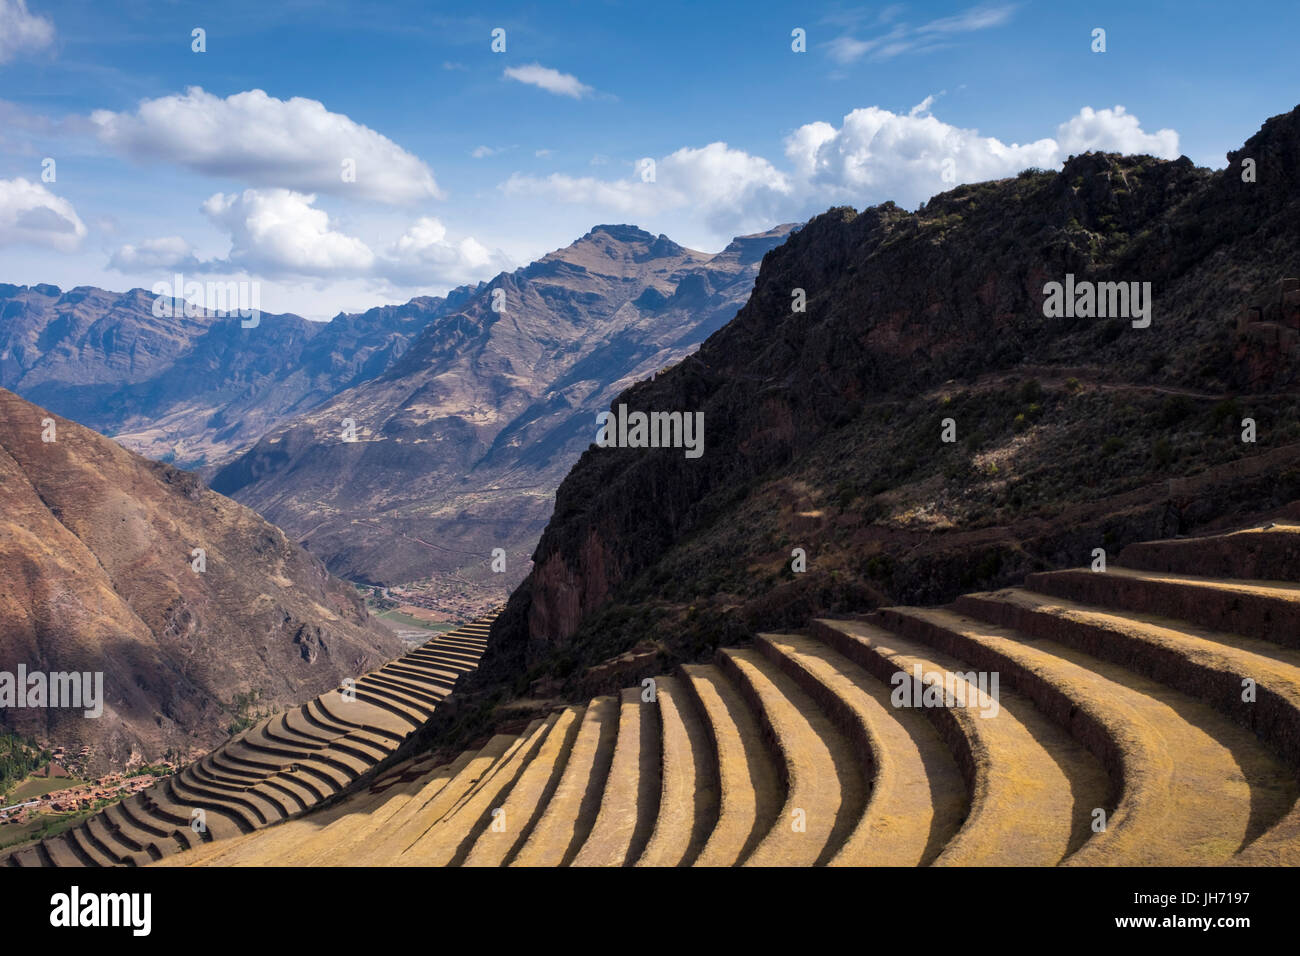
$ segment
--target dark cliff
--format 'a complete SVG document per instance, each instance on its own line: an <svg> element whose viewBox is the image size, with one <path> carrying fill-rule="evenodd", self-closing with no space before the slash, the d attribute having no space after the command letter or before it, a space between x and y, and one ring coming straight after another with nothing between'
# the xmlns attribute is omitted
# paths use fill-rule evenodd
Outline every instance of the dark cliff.
<svg viewBox="0 0 1300 956"><path fill-rule="evenodd" d="M1295 112L1271 120L1217 172L1190 163L1094 153L1071 158L1059 172L1026 171L1016 178L956 188L910 214L890 203L858 213L843 207L818 216L765 256L749 303L692 356L654 380L635 384L613 401L636 409L704 412L705 454L689 460L678 449L589 448L564 480L529 574L497 624L482 682L513 680L516 690L574 686L589 668L632 649L653 665L707 653L760 627L799 626L816 612L867 610L886 602L947 600L963 589L1006 582L1037 568L1085 562L1094 546L1113 550L1141 537L1179 533L1279 506L1300 489L1288 448L1300 440L1293 387L1295 341L1286 301L1244 331L1236 316L1251 301L1297 298L1280 280L1300 274L1299 123ZM1151 325L1135 328L1131 317L1044 317L1044 287L1071 275L1079 282L1151 283ZM1199 474L1199 494L1180 495L1176 480ZM793 573L790 557L797 546L807 552L807 572ZM1244 418L1257 424L1256 442L1242 441ZM806 292L806 312L791 309L797 288ZM1245 159L1255 160L1255 182L1242 177ZM940 440L949 417L957 440Z"/></svg>

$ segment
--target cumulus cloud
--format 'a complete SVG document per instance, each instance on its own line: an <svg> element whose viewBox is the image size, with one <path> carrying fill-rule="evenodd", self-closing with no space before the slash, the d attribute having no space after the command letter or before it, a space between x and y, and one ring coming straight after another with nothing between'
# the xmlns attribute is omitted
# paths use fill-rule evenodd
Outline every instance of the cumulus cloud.
<svg viewBox="0 0 1300 956"><path fill-rule="evenodd" d="M376 267L386 278L401 285L436 284L458 285L484 278L510 268L513 263L500 251L491 251L472 236L449 241L447 228L436 218L424 217L417 220L388 250Z"/></svg>
<svg viewBox="0 0 1300 956"><path fill-rule="evenodd" d="M1143 131L1137 118L1126 112L1125 107L1118 105L1112 109L1094 110L1086 105L1077 115L1058 127L1057 138L1063 153L1067 156L1092 150L1133 154L1147 154L1168 159L1177 158L1179 154L1179 140L1176 131L1166 128L1149 135Z"/></svg>
<svg viewBox="0 0 1300 956"><path fill-rule="evenodd" d="M974 182L1011 175L1027 167L1050 167L1060 162L1060 148L1054 139L1045 138L1026 144L1006 144L995 138L979 136L978 132L949 125L930 115L896 113L873 106L848 113L838 129L826 123L812 123L795 131L787 140L785 153L809 191L829 202L856 200L872 203L890 199L912 208L934 194L962 182ZM955 180L944 181L945 166Z"/></svg>
<svg viewBox="0 0 1300 956"><path fill-rule="evenodd" d="M39 50L50 45L54 36L54 28L50 19L30 13L25 0L0 0L0 64L9 62L21 53Z"/></svg>
<svg viewBox="0 0 1300 956"><path fill-rule="evenodd" d="M513 266L503 252L490 250L473 237L450 239L446 227L434 217L420 217L380 255L360 239L341 232L315 203L317 196L279 189L247 190L241 193L212 195L201 207L211 222L229 236L230 252L223 258L198 260L190 243L178 236L150 239L120 247L110 258L109 266L122 272L136 273L175 268L193 272L228 274L235 271L271 279L382 279L404 287L450 286L477 281Z"/></svg>
<svg viewBox="0 0 1300 956"><path fill-rule="evenodd" d="M125 273L136 273L159 269L179 268L194 270L200 265L194 254L193 247L178 235L160 238L144 240L136 244L125 244L113 253L109 261L109 267Z"/></svg>
<svg viewBox="0 0 1300 956"><path fill-rule="evenodd" d="M1179 156L1177 132L1165 128L1154 134L1144 133L1137 119L1121 106L1097 111L1087 107L1058 127L1055 137L1045 137L1026 144L1009 143L943 122L926 112L933 101L929 98L905 116L875 106L856 110L844 117L838 129L822 121L798 128L786 141L786 155L805 185L822 200L876 203L889 198L909 208L954 185L1010 176L1027 167L1052 168L1060 166L1068 156L1090 150L1147 153L1168 159ZM953 178L944 180L945 167Z"/></svg>
<svg viewBox="0 0 1300 956"><path fill-rule="evenodd" d="M404 204L443 196L428 165L384 136L342 114L330 112L319 101L298 97L282 101L257 89L221 98L192 86L186 93L142 101L134 113L96 110L90 119L103 143L137 160L169 162L208 175L235 178L259 186L363 198L391 204ZM347 168L355 169L354 181L344 181Z"/></svg>
<svg viewBox="0 0 1300 956"><path fill-rule="evenodd" d="M819 120L796 128L785 140L785 170L765 159L718 143L679 150L658 161L653 183L635 173L621 179L555 174L543 178L516 173L499 187L508 195L544 197L619 214L642 218L682 209L720 238L748 228L768 228L772 223L802 219L835 204L861 207L892 200L909 209L958 184L1008 177L1028 167L1057 168L1071 155L1090 150L1149 153L1168 160L1179 156L1177 133L1169 128L1146 134L1138 120L1121 106L1097 110L1087 107L1057 127L1055 134L1026 143L1010 143L938 120L929 111L936 99L931 95L904 114L874 106L853 110L837 125Z"/></svg>
<svg viewBox="0 0 1300 956"><path fill-rule="evenodd" d="M789 177L761 158L716 142L700 148L683 148L647 166L648 159L639 162L630 178L606 181L595 177L574 177L563 174L538 177L515 174L501 186L506 195L544 196L572 203L580 203L633 216L645 216L687 207L698 212L712 229L721 232L754 226L768 228L794 190Z"/></svg>
<svg viewBox="0 0 1300 956"><path fill-rule="evenodd" d="M554 94L579 99L594 93L594 89L580 82L575 76L535 63L518 67L509 67L504 70L503 76L526 84L535 86Z"/></svg>
<svg viewBox="0 0 1300 956"><path fill-rule="evenodd" d="M75 251L87 233L86 227L68 201L51 193L41 184L19 178L11 180L0 180L0 244L31 244L44 246L64 252Z"/></svg>
<svg viewBox="0 0 1300 956"><path fill-rule="evenodd" d="M229 233L232 246L226 263L256 274L270 276L353 276L368 272L375 262L375 256L365 243L333 229L324 210L315 207L316 196L283 189L257 190L249 189L237 194L215 194L202 204L202 210L212 222Z"/></svg>

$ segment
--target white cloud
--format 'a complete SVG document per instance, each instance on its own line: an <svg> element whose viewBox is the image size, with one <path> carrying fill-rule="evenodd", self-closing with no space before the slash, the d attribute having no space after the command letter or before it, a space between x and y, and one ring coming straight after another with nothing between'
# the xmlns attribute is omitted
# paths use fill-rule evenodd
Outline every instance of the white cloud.
<svg viewBox="0 0 1300 956"><path fill-rule="evenodd" d="M121 246L110 258L109 267L128 273L175 268L196 272L228 274L238 272L269 279L342 281L353 279L381 279L402 287L448 287L484 279L514 265L500 250L490 250L472 236L449 240L447 228L435 217L420 217L382 254L376 254L363 240L340 232L323 209L315 207L316 196L284 190L248 190L234 194L214 194L201 207L213 224L229 235L230 251L225 258L198 260L191 245L178 235Z"/></svg>
<svg viewBox="0 0 1300 956"><path fill-rule="evenodd" d="M1087 107L1058 127L1056 138L1046 137L1026 144L1008 143L942 122L926 112L933 99L929 97L905 116L876 107L858 109L845 116L838 130L826 123L813 123L800 128L786 140L786 154L802 179L823 201L880 202L889 199L909 208L954 185L1008 177L1027 167L1058 168L1069 155L1089 151L1144 152L1171 160L1179 155L1177 133L1167 128L1151 135L1143 132L1138 121L1121 106L1097 111ZM955 182L943 182L944 165L950 160Z"/></svg>
<svg viewBox="0 0 1300 956"><path fill-rule="evenodd" d="M945 123L925 112L933 101L929 96L906 116L876 107L855 110L844 118L838 131L826 123L813 123L799 129L787 139L786 155L812 190L830 201L854 200L873 203L891 199L909 208L954 185L1008 177L1027 167L1058 168L1068 156L1086 151L1143 152L1171 160L1179 155L1177 133L1167 128L1151 135L1143 132L1138 121L1121 106L1097 111L1087 107L1058 127L1056 138L1046 137L1027 144L1008 143ZM955 182L943 182L944 165L951 160Z"/></svg>
<svg viewBox="0 0 1300 956"><path fill-rule="evenodd" d="M800 126L786 138L786 155L793 165L794 172L800 179L809 180L816 175L822 145L834 142L839 135L839 131L830 123L823 121L817 121Z"/></svg>
<svg viewBox="0 0 1300 956"><path fill-rule="evenodd" d="M11 180L0 180L0 244L32 244L45 246L64 252L74 252L88 232L86 227L68 201L51 193L41 184L19 178Z"/></svg>
<svg viewBox="0 0 1300 956"><path fill-rule="evenodd" d="M1125 107L1118 105L1112 109L1094 110L1086 105L1077 115L1059 126L1057 136L1062 152L1067 156L1091 150L1135 154L1146 154L1169 159L1179 157L1179 140L1176 131L1166 128L1151 134L1143 132L1136 117L1126 112Z"/></svg>
<svg viewBox="0 0 1300 956"><path fill-rule="evenodd" d="M714 230L722 232L750 226L768 228L792 191L790 179L765 160L717 141L701 148L682 148L656 162L653 181L645 181L639 167L628 179L613 180L553 174L544 178L515 174L501 186L506 195L545 196L571 203L580 203L629 215L643 217L672 210L693 209Z"/></svg>
<svg viewBox="0 0 1300 956"><path fill-rule="evenodd" d="M960 34L982 30L1001 25L1009 20L1015 9L1013 4L975 6L952 16L935 19L914 28L904 23L896 23L887 33L865 40L846 35L834 38L826 44L829 56L841 64L852 63L870 52L872 60L886 60L905 53L921 53L933 51L948 45L945 40ZM893 18L881 16L882 21Z"/></svg>
<svg viewBox="0 0 1300 956"><path fill-rule="evenodd" d="M835 202L875 203L889 199L909 208L956 184L1005 177L1029 166L1050 167L1058 163L1059 145L1049 137L1024 145L1003 143L997 139L946 124L931 115L902 115L875 106L856 110L845 116L838 130L823 122L800 128L787 140L786 155L801 175L808 189L828 204ZM943 182L944 165L950 160L955 182Z"/></svg>
<svg viewBox="0 0 1300 956"><path fill-rule="evenodd" d="M1165 128L1149 135L1122 106L1097 110L1086 107L1058 127L1055 134L1026 143L1009 143L940 121L929 112L936 98L930 95L905 114L874 106L853 110L837 126L821 120L798 127L785 139L785 170L765 159L717 142L702 148L683 148L657 161L655 182L644 182L635 172L622 180L558 174L542 177L516 173L499 187L510 197L540 197L592 208L596 213L652 219L675 211L677 219L706 227L714 240L781 222L802 220L832 205L849 204L859 208L891 200L909 209L956 185L1012 176L1027 167L1058 168L1069 155L1090 150L1149 153L1168 160L1179 156L1177 132Z"/></svg>
<svg viewBox="0 0 1300 956"><path fill-rule="evenodd" d="M405 285L458 285L478 280L511 268L513 264L501 251L491 251L473 237L467 237L457 240L448 240L446 227L436 217L419 218L388 250L387 255L376 265L376 271L391 281Z"/></svg>
<svg viewBox="0 0 1300 956"><path fill-rule="evenodd" d="M230 233L231 247L227 262L209 264L238 267L255 274L271 276L352 276L368 273L375 261L374 253L362 241L331 229L326 211L313 207L317 197L283 189L259 190L249 189L240 194L215 194L203 203L202 209L212 222Z"/></svg>
<svg viewBox="0 0 1300 956"><path fill-rule="evenodd" d="M976 31L1000 25L1008 20L1014 10L1014 5L983 5L970 8L956 15L931 21L918 28L918 33L956 33Z"/></svg>
<svg viewBox="0 0 1300 956"><path fill-rule="evenodd" d="M124 244L110 257L109 267L125 273L135 273L160 269L177 268L194 269L199 266L192 246L178 235L160 238L143 240L137 244Z"/></svg>
<svg viewBox="0 0 1300 956"><path fill-rule="evenodd" d="M393 204L403 204L443 196L430 169L420 159L377 132L341 114L329 112L319 101L298 97L283 101L256 89L221 98L194 86L183 94L142 101L134 114L97 110L90 117L102 141L136 160L169 162L208 175L236 178L260 186L357 197ZM355 182L343 181L344 161L355 164Z"/></svg>
<svg viewBox="0 0 1300 956"><path fill-rule="evenodd" d="M575 76L533 63L528 65L517 67L509 67L504 70L503 77L538 87L551 93L579 99L594 93L594 89L580 82Z"/></svg>
<svg viewBox="0 0 1300 956"><path fill-rule="evenodd" d="M485 145L480 145L470 152L471 157L477 159L486 158L503 153L515 147L489 147Z"/></svg>
<svg viewBox="0 0 1300 956"><path fill-rule="evenodd" d="M859 40L850 36L844 36L838 37L828 42L827 46L830 57L842 64L850 63L860 58L867 53L880 47L890 40L896 40L904 35L904 29L896 27L888 34L869 40Z"/></svg>
<svg viewBox="0 0 1300 956"><path fill-rule="evenodd" d="M932 106L936 99L935 95L931 94L926 96L921 102L912 107L908 114L911 117L915 117L929 113Z"/></svg>
<svg viewBox="0 0 1300 956"><path fill-rule="evenodd" d="M55 32L52 22L47 18L30 13L25 0L0 0L0 64L9 62L22 52L39 50L51 44Z"/></svg>

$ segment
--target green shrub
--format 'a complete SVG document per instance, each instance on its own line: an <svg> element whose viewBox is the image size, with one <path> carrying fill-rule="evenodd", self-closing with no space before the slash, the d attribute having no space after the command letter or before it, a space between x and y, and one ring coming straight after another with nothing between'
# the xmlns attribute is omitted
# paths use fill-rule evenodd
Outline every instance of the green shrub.
<svg viewBox="0 0 1300 956"><path fill-rule="evenodd" d="M1241 408L1235 399L1225 399L1215 405L1211 411L1211 421L1216 428L1222 428L1225 423L1230 422L1234 423L1240 420Z"/></svg>
<svg viewBox="0 0 1300 956"><path fill-rule="evenodd" d="M893 562L887 555L874 555L865 561L864 572L867 577L874 579L882 579L890 576L893 571Z"/></svg>

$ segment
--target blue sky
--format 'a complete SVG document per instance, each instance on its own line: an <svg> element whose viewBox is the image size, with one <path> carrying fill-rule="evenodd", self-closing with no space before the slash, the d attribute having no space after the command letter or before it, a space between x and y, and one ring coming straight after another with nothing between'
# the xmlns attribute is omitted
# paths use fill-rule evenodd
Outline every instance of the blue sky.
<svg viewBox="0 0 1300 956"><path fill-rule="evenodd" d="M957 182L1000 177L1090 148L1148 152L1216 167L1266 119L1300 103L1293 38L1300 19L1295 3L1147 2L920 2L899 4L743 3L356 4L291 2L133 3L0 0L0 281L147 288L177 271L259 280L264 308L321 316L441 291L527 262L605 222L631 222L702 250L718 251L731 236L806 218L834 204L865 206L892 199L909 208ZM791 50L793 29L806 30L806 53ZM1106 52L1092 52L1094 27L1106 30ZM493 29L505 29L505 52L491 51ZM194 28L205 30L205 52L192 50ZM53 181L41 179L46 158L55 160ZM340 168L350 158L357 174L346 182Z"/></svg>

